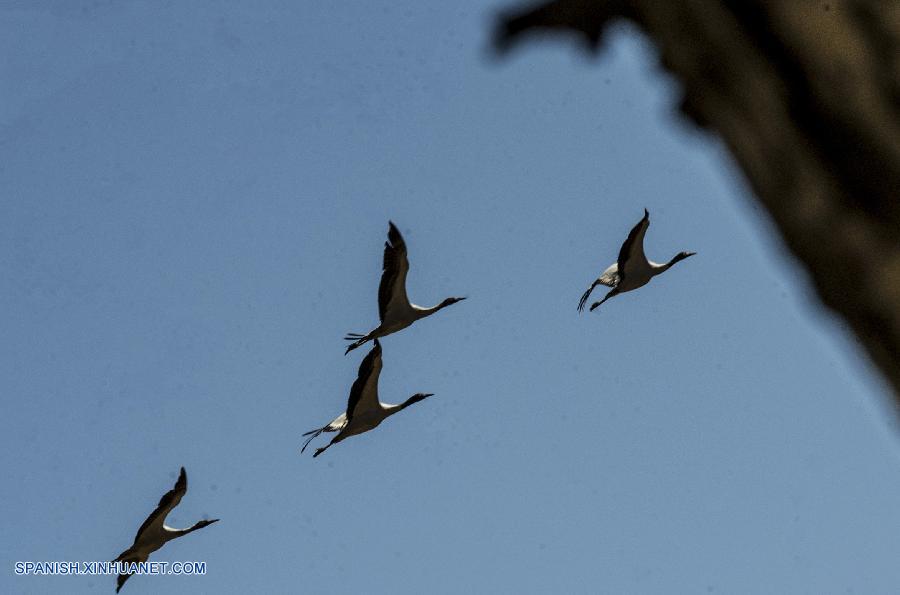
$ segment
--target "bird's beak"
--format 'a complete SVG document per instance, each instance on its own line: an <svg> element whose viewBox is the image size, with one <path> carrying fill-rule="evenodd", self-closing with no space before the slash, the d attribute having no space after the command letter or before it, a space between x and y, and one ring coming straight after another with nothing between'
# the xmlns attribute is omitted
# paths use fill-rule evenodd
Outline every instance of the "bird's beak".
<svg viewBox="0 0 900 595"><path fill-rule="evenodd" d="M427 393L423 395L425 396L423 397L427 397L434 396L434 394L432 393Z"/></svg>
<svg viewBox="0 0 900 595"><path fill-rule="evenodd" d="M695 252L688 252L687 254L688 256L692 256L698 254Z"/></svg>

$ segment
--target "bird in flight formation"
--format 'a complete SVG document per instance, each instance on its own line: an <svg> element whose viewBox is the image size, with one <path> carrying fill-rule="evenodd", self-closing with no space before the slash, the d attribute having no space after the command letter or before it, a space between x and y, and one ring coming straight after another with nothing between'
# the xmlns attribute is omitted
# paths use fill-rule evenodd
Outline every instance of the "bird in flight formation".
<svg viewBox="0 0 900 595"><path fill-rule="evenodd" d="M374 346L361 362L356 379L351 387L346 410L326 425L303 434L309 437L301 449L302 454L313 439L324 433L337 433L325 447L317 448L312 457L317 457L331 446L347 438L374 429L390 416L433 395L429 393L416 393L400 404L381 404L378 395L378 383L382 365L382 348L378 339L403 329L415 322L465 298L451 296L432 308L425 308L409 303L405 285L409 267L405 242L394 224L389 222L388 240L385 244L383 269L378 295L380 325L366 334L348 334L344 339L351 341L345 354L371 340ZM590 286L579 301L578 310L582 311L596 285L604 285L611 288L603 299L591 305L592 311L613 296L642 287L655 276L667 270L676 263L696 253L680 252L667 263L660 264L649 261L644 254L643 241L649 222L649 213L645 208L643 218L635 225L622 245L616 262L607 268ZM187 490L186 472L182 466L176 485L162 497L157 507L141 525L131 547L121 553L115 561L129 564L146 562L150 555L169 541L210 525L220 519L202 520L187 529L174 529L164 524L165 518L180 502ZM132 573L124 573L117 577L117 594Z"/></svg>
<svg viewBox="0 0 900 595"><path fill-rule="evenodd" d="M691 252L681 252L675 255L669 262L661 264L650 261L645 256L643 244L645 234L649 225L649 212L644 208L644 216L632 229L620 249L617 261L608 267L589 287L582 296L578 305L578 310L582 312L591 293L597 285L603 285L612 288L601 300L592 304L590 310L592 311L609 299L619 294L637 289L645 285L654 277L666 271L676 263L697 253Z"/></svg>
<svg viewBox="0 0 900 595"><path fill-rule="evenodd" d="M326 446L315 449L314 458L333 445L347 438L373 429L390 416L434 394L428 393L417 393L402 403L394 405L381 403L378 397L378 381L382 366L382 350L378 339L374 339L374 347L364 358L359 368L358 375L351 388L346 410L328 424L304 434L309 437L301 450L301 454L312 440L324 432L339 432Z"/></svg>
<svg viewBox="0 0 900 595"><path fill-rule="evenodd" d="M388 241L385 243L382 275L378 293L378 299L380 322L379 326L365 334L349 333L344 339L351 342L344 355L368 341L394 333L407 327L416 321L432 314L445 307L466 299L465 297L448 297L436 306L425 308L410 303L406 290L406 279L409 268L406 245L397 227L389 221Z"/></svg>
<svg viewBox="0 0 900 595"><path fill-rule="evenodd" d="M217 522L220 519L204 520L199 521L187 529L175 529L164 525L167 516L180 502L187 490L187 480L185 468L183 466L173 489L164 494L155 510L148 516L139 529L131 547L121 553L114 561L130 564L147 562L150 554L158 550L167 542ZM131 575L130 573L118 574L116 593L120 590Z"/></svg>
<svg viewBox="0 0 900 595"><path fill-rule="evenodd" d="M378 397L378 381L382 367L382 349L378 339L406 328L416 321L432 314L445 307L467 298L450 296L434 307L424 308L410 303L406 291L406 279L409 268L405 241L394 223L389 221L388 239L385 243L382 274L378 294L379 311L381 323L365 335L353 333L344 338L352 343L345 350L345 355L370 340L374 341L374 346L361 362L357 377L351 388L346 410L328 424L304 434L309 437L301 449L302 454L313 439L324 433L337 432L336 436L324 447L317 448L312 457L316 457L333 445L349 437L374 429L388 417L434 394L418 392L402 403L394 405L381 403Z"/></svg>

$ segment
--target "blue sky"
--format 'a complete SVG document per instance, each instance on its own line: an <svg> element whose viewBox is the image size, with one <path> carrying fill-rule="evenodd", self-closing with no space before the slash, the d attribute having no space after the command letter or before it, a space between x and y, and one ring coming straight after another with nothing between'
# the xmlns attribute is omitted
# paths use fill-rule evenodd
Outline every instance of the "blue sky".
<svg viewBox="0 0 900 595"><path fill-rule="evenodd" d="M18 577L12 567L19 560L109 560L122 551L184 465L190 491L168 520L178 527L208 515L223 521L164 547L153 560L206 560L204 577L135 577L122 593L370 592L391 593L894 593L900 581L900 459L884 405L886 391L843 326L816 306L803 272L789 259L719 143L687 127L674 112L678 87L660 71L652 48L630 28L618 29L602 55L590 60L565 43L535 42L498 61L487 50L496 3L211 3L4 2L2 6L0 125L0 324L0 385L5 405L0 422L5 538L0 544L0 591L7 593L112 593L114 577ZM302 434L341 412L364 349L343 356L343 333L367 331L377 323L376 295L388 218L404 232L410 255L409 295L427 306L453 294L471 298L384 340L381 399L396 403L419 391L436 395L314 460L298 453ZM685 249L699 253L641 290L614 299L590 315L575 312L582 290L608 265L645 206L652 214L645 249L659 261Z"/></svg>

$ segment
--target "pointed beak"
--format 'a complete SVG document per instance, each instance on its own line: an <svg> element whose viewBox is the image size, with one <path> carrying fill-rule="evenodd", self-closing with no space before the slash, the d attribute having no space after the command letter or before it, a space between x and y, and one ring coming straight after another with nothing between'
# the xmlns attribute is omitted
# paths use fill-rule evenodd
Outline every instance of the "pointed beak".
<svg viewBox="0 0 900 595"><path fill-rule="evenodd" d="M432 393L427 393L423 395L425 396L423 397L427 397L434 396L434 394Z"/></svg>

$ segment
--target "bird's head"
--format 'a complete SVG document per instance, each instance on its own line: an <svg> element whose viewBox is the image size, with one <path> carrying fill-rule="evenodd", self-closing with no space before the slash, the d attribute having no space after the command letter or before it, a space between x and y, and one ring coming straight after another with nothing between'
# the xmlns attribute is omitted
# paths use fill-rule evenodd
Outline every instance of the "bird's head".
<svg viewBox="0 0 900 595"><path fill-rule="evenodd" d="M203 528L219 521L221 519L204 519L204 520L197 521L196 526L198 529Z"/></svg>
<svg viewBox="0 0 900 595"><path fill-rule="evenodd" d="M683 251L679 253L672 259L672 263L675 264L674 263L685 259L696 254L696 252L691 252Z"/></svg>
<svg viewBox="0 0 900 595"><path fill-rule="evenodd" d="M443 308L461 301L467 299L466 297L448 297L440 303L440 307Z"/></svg>
<svg viewBox="0 0 900 595"><path fill-rule="evenodd" d="M403 405L405 407L421 401L433 395L433 393L416 393L409 398Z"/></svg>

